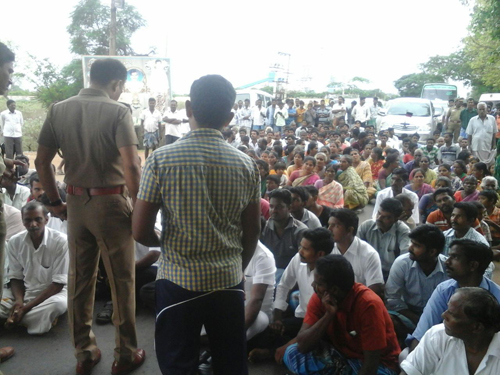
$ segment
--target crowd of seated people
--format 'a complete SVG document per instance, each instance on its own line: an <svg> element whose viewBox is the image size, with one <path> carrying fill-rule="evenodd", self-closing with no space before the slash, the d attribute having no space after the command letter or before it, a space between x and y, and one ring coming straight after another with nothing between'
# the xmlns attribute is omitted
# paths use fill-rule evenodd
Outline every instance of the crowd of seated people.
<svg viewBox="0 0 500 375"><path fill-rule="evenodd" d="M474 347L479 336L487 349L498 342L499 316L500 287L491 280L495 260L500 260L500 216L498 184L486 164L472 160L465 141L454 145L452 132L437 133L420 146L418 133L400 140L391 129L376 133L373 122L352 121L350 125L336 110L347 110L340 97L338 103L314 103L305 111L303 101L278 103L276 114L284 118L271 127L247 125L248 116L240 117L235 105L236 121L222 133L228 143L255 159L261 178L262 233L254 255L245 272L245 323L249 360L256 361L268 358L284 364L295 374L334 373L334 369L350 368L355 373L398 374L400 369L410 374L436 372L452 360L440 356L429 363L424 359L435 349L448 353L446 342L452 341L457 348ZM46 333L66 310L65 298L68 265L66 223L53 216L35 170L22 184L14 179L2 181L8 235L6 273L0 319L5 319L5 326L25 325L29 334ZM161 250L136 244L136 290L141 302L154 309L156 264ZM97 315L97 323L112 323L113 305L109 301ZM41 264L46 270L31 269L30 257L40 248L47 252ZM358 216L371 202L374 206L371 219L361 223ZM454 321L458 315L470 326L469 332L457 329ZM210 354L209 350L200 357L200 366L210 367ZM475 313L475 302L486 311ZM437 340L441 346L436 349L431 340ZM325 108L330 114L323 121ZM157 229L161 231L161 217Z"/></svg>

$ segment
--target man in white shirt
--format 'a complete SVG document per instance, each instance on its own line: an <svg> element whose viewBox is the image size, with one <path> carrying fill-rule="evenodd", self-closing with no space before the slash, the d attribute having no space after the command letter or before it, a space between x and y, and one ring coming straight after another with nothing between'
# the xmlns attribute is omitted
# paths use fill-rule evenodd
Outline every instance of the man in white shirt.
<svg viewBox="0 0 500 375"><path fill-rule="evenodd" d="M45 227L48 220L48 212L42 204L36 201L30 203L23 207L22 212L23 224L27 230L12 237L7 246L7 251L9 259L9 275L11 288L3 291L4 296L0 306L0 318L7 318L6 326L11 326L20 324L26 326L29 334L43 334L50 330L56 318L67 311L67 277L69 263L67 237L61 233Z"/></svg>
<svg viewBox="0 0 500 375"><path fill-rule="evenodd" d="M259 99L256 101L256 105L252 108L252 112L251 116L253 120L253 125L252 129L259 130L263 129L264 124L265 126L266 114L266 110L267 109L262 106L262 100Z"/></svg>
<svg viewBox="0 0 500 375"><path fill-rule="evenodd" d="M400 194L405 194L409 196L414 204L414 206L411 217L416 225L420 222L420 217L418 208L418 204L419 200L417 195L413 192L403 187L408 183L409 176L407 171L403 168L396 168L391 175L393 175L392 179L391 186L384 189L378 192L374 208L373 210L372 219L376 220L377 214L379 210L382 201L387 198L391 198L395 197Z"/></svg>
<svg viewBox="0 0 500 375"><path fill-rule="evenodd" d="M162 119L161 113L155 109L156 101L153 97L148 100L149 108L142 111L141 116L141 124L144 128L144 139L143 144L145 148L145 159L148 158L150 148L153 152L156 149L159 143L159 137L158 132Z"/></svg>
<svg viewBox="0 0 500 375"><path fill-rule="evenodd" d="M2 192L4 196L4 203L15 207L20 210L27 202L30 196L30 189L26 187L16 183L13 179L8 178L4 176L2 180L1 179Z"/></svg>
<svg viewBox="0 0 500 375"><path fill-rule="evenodd" d="M364 102L366 102L366 98L365 97L361 97L360 99L360 103L356 105L353 109L351 113L354 119L354 121L359 121L361 122L361 126L364 127L371 116L371 112L369 106Z"/></svg>
<svg viewBox="0 0 500 375"><path fill-rule="evenodd" d="M480 162L484 162L488 165L494 162L496 154L496 139L497 127L495 118L492 116L487 114L487 108L486 103L482 102L477 105L478 115L471 118L466 130L471 151L473 155L478 158Z"/></svg>
<svg viewBox="0 0 500 375"><path fill-rule="evenodd" d="M332 254L342 255L350 262L354 272L355 281L365 285L371 289L380 296L382 296L384 282L380 258L378 253L372 246L356 237L359 221L357 214L353 211L348 209L337 209L332 212L328 222L330 232L332 233L335 244Z"/></svg>
<svg viewBox="0 0 500 375"><path fill-rule="evenodd" d="M14 158L14 153L18 156L23 154L22 147L22 127L24 124L22 113L16 109L16 103L13 99L6 102L8 109L2 112L0 115L2 121L4 141L6 152L6 157L10 159Z"/></svg>
<svg viewBox="0 0 500 375"><path fill-rule="evenodd" d="M238 125L241 127L244 126L242 127L250 128L252 124L252 110L250 107L250 100L245 98L244 102L244 106L238 111L239 123Z"/></svg>
<svg viewBox="0 0 500 375"><path fill-rule="evenodd" d="M334 126L338 125L338 119L341 118L345 118L346 112L346 107L344 99L341 95L338 98L338 102L334 104L333 105L331 109L331 120L332 118Z"/></svg>
<svg viewBox="0 0 500 375"><path fill-rule="evenodd" d="M166 124L165 125L165 139L164 144L167 145L173 143L184 135L182 134L187 132L184 129L183 124L187 124L188 120L186 114L184 110L177 110L177 100L171 100L169 109L167 109L163 115L163 120Z"/></svg>
<svg viewBox="0 0 500 375"><path fill-rule="evenodd" d="M500 341L500 334L498 330L498 317L500 313L500 304L487 290L475 287L464 287L456 290L448 303L448 308L443 314L443 323L434 326L426 332L420 343L401 364L402 374L417 375L432 374L500 374L500 357L499 353Z"/></svg>
<svg viewBox="0 0 500 375"><path fill-rule="evenodd" d="M314 272L316 261L320 258L330 253L334 244L333 239L329 231L325 228L307 229L301 241L299 251L292 259L285 270L277 288L274 304L273 317L273 323L268 327L279 337L275 340L265 349L255 349L250 352L249 359L260 359L274 357L278 363L281 363L286 348L296 342L296 336L302 325L302 321L305 316L307 305L314 292L312 285L314 278ZM299 302L294 314L294 318L283 319L283 312L287 309L288 305L287 300L289 293L297 283L299 291Z"/></svg>

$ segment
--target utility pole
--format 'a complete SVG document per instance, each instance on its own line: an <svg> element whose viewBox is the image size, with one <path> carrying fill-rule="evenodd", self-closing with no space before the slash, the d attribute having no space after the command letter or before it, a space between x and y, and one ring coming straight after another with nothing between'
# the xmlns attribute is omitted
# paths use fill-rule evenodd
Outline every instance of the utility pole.
<svg viewBox="0 0 500 375"><path fill-rule="evenodd" d="M116 15L117 13L116 0L111 0L111 17L110 26L109 47L109 55L112 56L116 56Z"/></svg>

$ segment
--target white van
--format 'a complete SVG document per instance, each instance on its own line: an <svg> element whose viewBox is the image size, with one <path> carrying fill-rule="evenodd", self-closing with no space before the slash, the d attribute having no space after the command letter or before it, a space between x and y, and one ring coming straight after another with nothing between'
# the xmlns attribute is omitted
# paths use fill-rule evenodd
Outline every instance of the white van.
<svg viewBox="0 0 500 375"><path fill-rule="evenodd" d="M241 99L244 103L245 98L250 100L250 107L255 106L258 99L262 100L262 106L267 108L267 103L273 99L273 95L261 90L253 89L244 89L240 90L236 90L236 104Z"/></svg>
<svg viewBox="0 0 500 375"><path fill-rule="evenodd" d="M485 93L480 96L479 102L492 102L493 104L493 108L495 107L497 103L500 103L500 93Z"/></svg>

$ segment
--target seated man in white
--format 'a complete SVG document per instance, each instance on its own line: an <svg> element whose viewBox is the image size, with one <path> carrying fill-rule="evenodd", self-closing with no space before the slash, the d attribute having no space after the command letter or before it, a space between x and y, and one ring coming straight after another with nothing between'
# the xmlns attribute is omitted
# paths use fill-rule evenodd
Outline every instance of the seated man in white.
<svg viewBox="0 0 500 375"><path fill-rule="evenodd" d="M249 352L249 357L252 361L274 357L277 362L281 363L285 351L288 346L296 342L295 338L301 327L309 300L314 293L312 285L316 261L330 252L334 244L332 236L328 230L322 227L304 231L301 241L299 251L292 259L285 270L276 290L272 322L269 326L271 332L267 340L261 340L263 344ZM287 299L294 286L298 284L299 294L299 302L293 317L287 318L282 315L288 308Z"/></svg>
<svg viewBox="0 0 500 375"><path fill-rule="evenodd" d="M357 214L353 210L342 208L344 209L336 209L331 212L329 220L329 229L333 236L335 243L332 254L342 255L348 260L352 267L354 272L355 282L363 284L372 290L383 299L383 294L384 282L380 257L377 251L368 243L356 237L359 221Z"/></svg>
<svg viewBox="0 0 500 375"><path fill-rule="evenodd" d="M67 277L69 260L68 253L67 236L61 233L45 227L48 220L48 212L41 203L34 201L25 205L22 209L23 224L27 230L18 234L11 238L7 246L7 253L9 260L9 269L10 289L5 289L0 307L0 318L7 319L6 325L25 325L29 334L43 334L50 330L55 319L67 311Z"/></svg>
<svg viewBox="0 0 500 375"><path fill-rule="evenodd" d="M443 324L434 325L423 337L420 343L401 365L402 370L401 374L417 375L446 374L500 374L500 358L499 354L500 340L499 326L500 322L500 305L495 297L485 289L474 287L458 288L449 301L447 310L443 314Z"/></svg>

